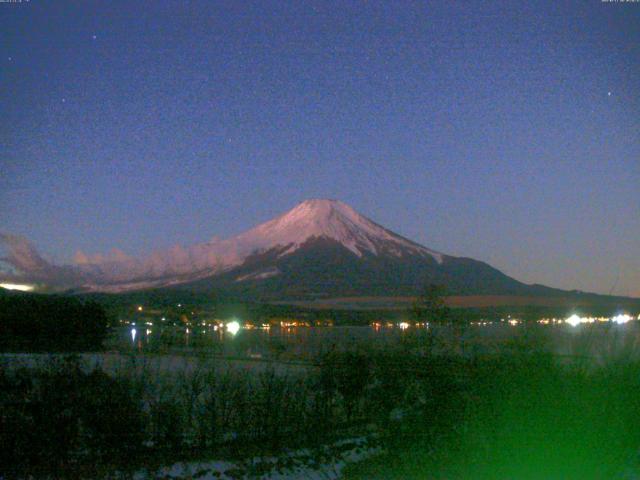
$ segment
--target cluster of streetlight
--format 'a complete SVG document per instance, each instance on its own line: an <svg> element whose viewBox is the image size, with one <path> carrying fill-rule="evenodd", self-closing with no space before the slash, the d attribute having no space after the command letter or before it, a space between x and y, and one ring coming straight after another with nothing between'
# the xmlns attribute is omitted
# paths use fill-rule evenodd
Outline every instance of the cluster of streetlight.
<svg viewBox="0 0 640 480"><path fill-rule="evenodd" d="M633 317L627 314L619 314L614 316L610 318L606 317L581 317L575 314L565 320L565 323L575 327L581 324L587 323L604 322L609 322L617 324L624 324L635 319ZM640 315L638 315L637 319L640 320Z"/></svg>
<svg viewBox="0 0 640 480"><path fill-rule="evenodd" d="M623 314L618 314L612 317L581 317L576 314L571 315L567 318L543 318L536 321L536 323L544 325L559 325L566 324L575 327L581 324L586 324L599 322L601 323L608 322L619 325L625 324L634 320L640 320L640 315L635 317L625 313ZM507 323L512 326L516 326L524 323L524 320L510 317L499 320L501 322L496 322L484 320L476 321L471 321L469 325L478 326L488 326L497 323ZM424 324L411 324L404 321L396 324L389 322L385 323L379 322L373 322L372 326L377 330L384 326L389 327L398 327L402 330L405 330L411 326L420 327L424 326L429 327L428 323Z"/></svg>

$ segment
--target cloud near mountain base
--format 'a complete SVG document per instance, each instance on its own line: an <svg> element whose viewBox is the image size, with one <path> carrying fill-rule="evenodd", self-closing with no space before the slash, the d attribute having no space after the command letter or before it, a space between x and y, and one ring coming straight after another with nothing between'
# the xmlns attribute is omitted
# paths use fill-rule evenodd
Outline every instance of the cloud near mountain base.
<svg viewBox="0 0 640 480"><path fill-rule="evenodd" d="M32 283L45 284L55 287L68 287L85 283L88 279L85 273L74 267L67 265L61 266L53 264L44 259L30 241L23 236L6 233L0 233L0 281L5 282Z"/></svg>

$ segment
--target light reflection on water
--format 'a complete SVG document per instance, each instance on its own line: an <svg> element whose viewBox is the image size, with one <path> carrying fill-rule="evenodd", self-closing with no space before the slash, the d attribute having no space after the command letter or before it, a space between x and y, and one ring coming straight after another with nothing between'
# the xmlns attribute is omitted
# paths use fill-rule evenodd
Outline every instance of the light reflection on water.
<svg viewBox="0 0 640 480"><path fill-rule="evenodd" d="M546 350L565 355L596 353L602 351L616 351L632 343L640 345L640 326L637 321L626 325L591 325L576 329L567 325L561 326L545 325L530 331L522 327L515 328L505 323L486 326L470 326L462 330L445 327L417 328L413 326L394 327L378 326L288 327L240 329L234 334L227 328L215 328L211 326L182 327L154 326L137 332L133 326L115 329L108 348L122 351L139 350L151 352L168 353L178 351L198 351L210 354L259 358L314 358L327 351L365 348L409 348L424 352L431 348L455 348L464 350L465 354L494 353L505 347L511 348L525 337L530 341L533 333L537 342Z"/></svg>

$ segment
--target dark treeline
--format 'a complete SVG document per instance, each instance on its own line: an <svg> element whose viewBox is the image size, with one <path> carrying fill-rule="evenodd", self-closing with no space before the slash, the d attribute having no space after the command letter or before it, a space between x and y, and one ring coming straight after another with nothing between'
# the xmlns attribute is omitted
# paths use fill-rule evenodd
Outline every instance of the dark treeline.
<svg viewBox="0 0 640 480"><path fill-rule="evenodd" d="M398 304L393 308L369 308L365 305L351 308L315 308L301 305L264 303L212 295L185 295L163 298L157 293L151 291L126 294L94 294L80 296L85 299L98 302L115 315L126 317L138 304L168 312L181 302L185 311L206 309L218 318L225 319L234 317L246 321L259 322L278 317L288 317L312 322L330 320L336 325L364 326L379 321L396 323L416 320L415 303ZM609 317L625 311L635 312L640 309L640 304L605 302L586 306L577 301L565 306L550 306L530 305L475 307L449 307L448 312L448 321L457 324L482 320L497 321L510 317L528 321L534 321L544 318L566 318L576 313L582 316L602 316ZM428 316L420 321L433 321Z"/></svg>
<svg viewBox="0 0 640 480"><path fill-rule="evenodd" d="M167 288L112 294L100 293L82 294L81 298L98 302L111 312L124 316L138 305L165 310L173 308L178 304L182 304L186 310L192 309L197 310L206 309L222 319L236 317L242 320L257 322L275 317L292 317L310 321L331 319L335 325L367 325L375 321L395 322L410 321L415 313L415 304L390 301L388 306L382 308L375 302L368 306L365 302L347 306L336 306L336 308L317 308L313 302L285 304L281 302L273 303L267 299L226 294L223 290L211 290L200 292L174 288ZM556 306L524 305L476 307L453 307L449 309L449 321L456 323L483 320L498 321L509 316L532 322L542 318L565 318L575 313L585 316L611 316L624 311L635 311L640 309L640 303L637 299L590 294L578 292L565 292L567 297L566 304ZM453 293L438 285L439 290L430 293L443 298ZM430 284L423 292L420 298L428 300ZM321 298L314 298L318 303L322 303Z"/></svg>
<svg viewBox="0 0 640 480"><path fill-rule="evenodd" d="M0 351L61 352L99 350L107 333L108 319L104 309L96 302L80 300L74 297L30 294L5 294L0 297Z"/></svg>

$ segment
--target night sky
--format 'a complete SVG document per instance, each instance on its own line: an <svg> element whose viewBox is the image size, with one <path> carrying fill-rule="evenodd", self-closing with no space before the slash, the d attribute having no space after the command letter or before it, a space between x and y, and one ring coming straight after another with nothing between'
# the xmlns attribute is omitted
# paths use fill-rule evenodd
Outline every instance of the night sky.
<svg viewBox="0 0 640 480"><path fill-rule="evenodd" d="M520 280L564 288L640 296L640 3L566 2L250 2L132 1L76 2L35 0L0 4L0 231L27 236L45 256L59 263L69 262L77 250L106 253L115 246L135 256L178 243L185 245L237 234L310 198L338 198L388 228L438 251L483 260Z"/></svg>

